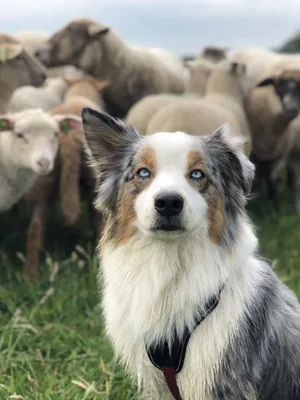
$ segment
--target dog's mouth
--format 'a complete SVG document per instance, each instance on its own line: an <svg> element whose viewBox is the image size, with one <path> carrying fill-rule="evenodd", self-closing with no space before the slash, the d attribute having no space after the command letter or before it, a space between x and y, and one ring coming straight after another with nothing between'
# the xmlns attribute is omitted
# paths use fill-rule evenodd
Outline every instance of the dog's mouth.
<svg viewBox="0 0 300 400"><path fill-rule="evenodd" d="M151 229L152 232L176 232L185 231L185 229L179 221L174 221L167 219L160 219L160 220L156 222L156 223Z"/></svg>

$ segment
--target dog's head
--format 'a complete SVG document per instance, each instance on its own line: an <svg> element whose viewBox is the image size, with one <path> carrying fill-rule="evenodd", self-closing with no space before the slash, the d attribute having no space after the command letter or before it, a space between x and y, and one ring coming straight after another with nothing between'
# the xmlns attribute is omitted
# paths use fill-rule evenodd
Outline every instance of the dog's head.
<svg viewBox="0 0 300 400"><path fill-rule="evenodd" d="M98 209L109 211L114 221L114 236L118 243L123 243L136 234L167 240L175 240L181 237L195 234L210 238L214 242L221 245L233 240L239 215L243 213L254 175L254 166L242 152L243 140L230 135L227 124L222 126L209 136L195 137L182 132L167 133L161 132L146 137L141 135L131 126L125 124L120 120L87 108L82 113L85 136L85 150L97 179L97 196L95 203Z"/></svg>

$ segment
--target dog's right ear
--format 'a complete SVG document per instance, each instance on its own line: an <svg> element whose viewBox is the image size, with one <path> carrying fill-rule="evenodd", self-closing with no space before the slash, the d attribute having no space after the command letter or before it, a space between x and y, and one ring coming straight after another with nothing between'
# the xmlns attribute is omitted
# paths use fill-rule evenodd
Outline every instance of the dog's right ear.
<svg viewBox="0 0 300 400"><path fill-rule="evenodd" d="M272 85L276 86L275 85L275 79L273 78L267 78L265 79L255 86L258 87L262 87Z"/></svg>
<svg viewBox="0 0 300 400"><path fill-rule="evenodd" d="M102 172L101 170L107 167L111 159L128 143L139 137L138 131L137 133L132 126L126 124L120 119L114 118L109 115L90 108L83 108L82 113L82 120L85 137L84 146L92 167L95 171L97 175Z"/></svg>
<svg viewBox="0 0 300 400"><path fill-rule="evenodd" d="M95 176L97 181L98 203L105 207L111 207L116 199L116 194L126 159L132 148L140 137L139 133L130 125L126 124L120 119L114 118L106 114L90 108L83 108L82 113L82 119L85 138L83 144L88 163L93 170Z"/></svg>

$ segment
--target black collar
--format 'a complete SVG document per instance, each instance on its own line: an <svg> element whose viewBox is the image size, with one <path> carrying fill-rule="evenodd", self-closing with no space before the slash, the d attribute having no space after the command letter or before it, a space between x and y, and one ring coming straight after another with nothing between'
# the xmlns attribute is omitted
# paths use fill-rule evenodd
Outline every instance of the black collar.
<svg viewBox="0 0 300 400"><path fill-rule="evenodd" d="M152 364L157 368L161 370L165 368L171 368L174 370L175 374L179 373L183 366L186 351L189 340L193 332L203 321L217 306L219 302L222 291L224 287L223 285L221 289L218 294L219 295L212 296L209 300L204 307L205 311L196 321L193 329L191 332L186 326L185 328L184 333L181 339L179 339L176 333L170 349L166 340L160 345L155 344L146 349L149 358Z"/></svg>

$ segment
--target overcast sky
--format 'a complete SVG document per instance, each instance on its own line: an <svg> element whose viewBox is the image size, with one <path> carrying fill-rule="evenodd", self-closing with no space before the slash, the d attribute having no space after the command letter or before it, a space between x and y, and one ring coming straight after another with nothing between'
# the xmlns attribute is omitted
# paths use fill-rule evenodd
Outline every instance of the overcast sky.
<svg viewBox="0 0 300 400"><path fill-rule="evenodd" d="M198 53L201 48L207 44L234 47L250 45L268 47L275 47L279 45L300 29L300 0L12 0L3 0L0 17L0 24L1 30L11 33L27 30L41 30L52 33L74 18L83 17L89 17L109 24L129 43L135 45L167 48L179 54L193 52Z"/></svg>

